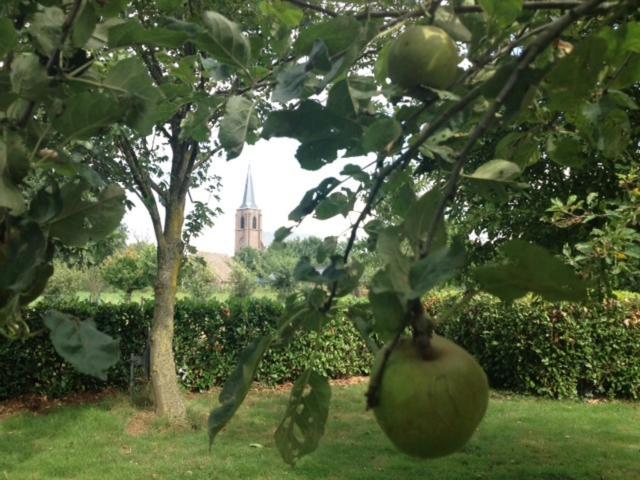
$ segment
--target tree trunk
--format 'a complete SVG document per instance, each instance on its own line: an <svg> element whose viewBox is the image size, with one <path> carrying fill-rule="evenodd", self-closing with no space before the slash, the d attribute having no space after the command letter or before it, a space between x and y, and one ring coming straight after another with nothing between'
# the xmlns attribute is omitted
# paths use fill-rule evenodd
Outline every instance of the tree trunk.
<svg viewBox="0 0 640 480"><path fill-rule="evenodd" d="M126 292L125 290L125 295L124 302L127 303L131 303L132 299L132 291L127 290Z"/></svg>
<svg viewBox="0 0 640 480"><path fill-rule="evenodd" d="M182 201L180 205L168 209L164 233L164 242L158 244L158 274L155 286L155 303L153 321L151 331L151 378L153 387L156 413L165 417L175 424L186 424L186 407L177 381L176 366L173 352L174 316L178 277L182 259L182 247L181 234L183 219L184 205Z"/></svg>

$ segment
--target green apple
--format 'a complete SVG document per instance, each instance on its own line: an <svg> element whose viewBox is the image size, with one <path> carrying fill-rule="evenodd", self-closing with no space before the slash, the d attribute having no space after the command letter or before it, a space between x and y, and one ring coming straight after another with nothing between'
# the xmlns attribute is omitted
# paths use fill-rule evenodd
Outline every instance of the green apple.
<svg viewBox="0 0 640 480"><path fill-rule="evenodd" d="M458 345L438 335L432 335L427 361L423 358L411 338L402 338L390 354L379 387L378 403L373 410L378 423L387 436L398 449L410 455L422 458L432 458L451 454L466 444L476 429L484 415L488 404L488 382L485 373L474 357ZM378 353L371 376L374 380L388 345Z"/></svg>
<svg viewBox="0 0 640 480"><path fill-rule="evenodd" d="M395 39L389 52L388 63L388 74L393 82L403 87L408 88L424 85L438 89L445 89L451 85L457 76L457 66L459 62L458 52L455 43L443 29L431 26L415 25L410 27Z"/></svg>

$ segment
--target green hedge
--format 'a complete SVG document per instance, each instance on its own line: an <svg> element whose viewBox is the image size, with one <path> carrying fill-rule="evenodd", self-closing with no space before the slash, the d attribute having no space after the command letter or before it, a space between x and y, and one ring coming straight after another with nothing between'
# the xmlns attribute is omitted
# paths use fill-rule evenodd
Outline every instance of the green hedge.
<svg viewBox="0 0 640 480"><path fill-rule="evenodd" d="M150 302L143 304L112 304L94 305L84 302L67 304L40 304L27 312L26 317L34 331L43 327L39 317L43 311L54 307L82 318L93 318L101 330L121 339L121 361L109 370L106 382L78 373L55 353L47 335L35 335L25 340L10 342L0 337L0 400L27 394L35 394L56 397L76 392L102 389L106 387L126 388L129 381L129 359L131 354L140 355L144 349L147 327L151 319L153 306ZM222 303L218 302L196 303L189 301L179 301L176 306L176 321L174 346L177 368L185 388L194 391L205 390L222 383L234 365L238 353L251 340L274 327L282 308L279 303L266 299L252 299L242 302ZM367 374L371 358L355 330L343 314L339 314L326 331L319 336L315 333L300 335L291 343L279 349L272 349L261 364L256 380L266 384L276 384L294 380L308 365L333 378Z"/></svg>
<svg viewBox="0 0 640 480"><path fill-rule="evenodd" d="M536 300L522 300L506 306L488 296L480 296L454 318L439 326L441 333L463 346L477 358L488 374L492 387L556 398L594 396L640 399L640 310L637 303L612 301L597 305L553 304ZM435 312L451 305L452 297L441 296L429 301L429 308Z"/></svg>
<svg viewBox="0 0 640 480"><path fill-rule="evenodd" d="M554 397L601 396L640 399L640 309L635 301L611 302L587 307L569 304L551 304L535 300L519 301L507 307L487 296L479 296L454 318L439 326L440 332L463 346L476 356L485 369L494 388ZM100 389L110 386L121 388L128 386L129 370L128 356L143 352L147 326L152 316L152 304L108 304L96 306L85 302L56 306L62 310L83 318L92 317L101 329L121 339L122 360L109 371L107 383L78 373L55 354L47 335L36 335L26 340L10 342L0 337L0 400L26 394L37 394L55 397L75 392ZM197 304L189 301L179 301L176 310L175 350L177 366L185 388L194 391L205 390L222 383L235 363L237 353L253 338L273 328L282 308L278 303L267 299L253 299L242 302ZM280 349L268 352L258 371L257 381L271 385L293 380L308 365L333 378L367 374L371 358L343 311L322 334L306 333ZM453 299L451 295L436 295L426 303L434 313L449 308ZM40 313L53 305L39 305L26 313L33 330L41 328Z"/></svg>

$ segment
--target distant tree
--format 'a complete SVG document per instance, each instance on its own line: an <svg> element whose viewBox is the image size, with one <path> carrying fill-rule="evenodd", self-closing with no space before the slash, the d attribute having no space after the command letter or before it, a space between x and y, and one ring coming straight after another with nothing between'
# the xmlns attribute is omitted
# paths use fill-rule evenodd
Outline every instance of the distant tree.
<svg viewBox="0 0 640 480"><path fill-rule="evenodd" d="M180 281L181 287L195 299L206 300L213 295L215 289L214 285L215 277L203 259L197 256L189 256L186 260L181 269Z"/></svg>
<svg viewBox="0 0 640 480"><path fill-rule="evenodd" d="M154 281L157 267L156 250L154 246L149 244L138 244L127 247L125 250L118 252L107 259L103 268L103 275L105 280L114 287L125 292L125 301L131 302L131 295L133 291L143 289L152 285Z"/></svg>
<svg viewBox="0 0 640 480"><path fill-rule="evenodd" d="M250 297L255 291L258 285L258 279L256 275L239 262L234 261L232 267L230 274L231 293L231 297L244 298Z"/></svg>
<svg viewBox="0 0 640 480"><path fill-rule="evenodd" d="M259 277L264 277L264 263L265 253L256 249L250 247L246 247L239 250L234 256L234 260L240 263L250 271Z"/></svg>
<svg viewBox="0 0 640 480"><path fill-rule="evenodd" d="M57 259L54 262L54 274L50 277L42 296L48 299L56 301L74 299L78 291L82 289L83 276L81 270L69 267L66 263Z"/></svg>

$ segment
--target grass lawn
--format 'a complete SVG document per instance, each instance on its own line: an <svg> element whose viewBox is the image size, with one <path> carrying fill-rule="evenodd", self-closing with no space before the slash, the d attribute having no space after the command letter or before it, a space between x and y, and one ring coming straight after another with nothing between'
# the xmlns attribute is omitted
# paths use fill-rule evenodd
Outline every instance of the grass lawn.
<svg viewBox="0 0 640 480"><path fill-rule="evenodd" d="M196 395L190 399L190 416L200 427L193 430L172 430L149 414L130 408L124 396L109 398L93 405L60 407L46 414L27 413L0 420L0 479L219 479L223 480L278 479L421 479L450 480L457 479L640 480L640 405L619 402L591 404L494 395L486 418L475 437L462 452L439 460L423 461L411 459L395 451L378 428L371 414L363 411L365 385L336 387L326 434L320 448L292 469L280 460L271 436L283 411L287 393L271 391L252 392L237 416L221 435L212 452L208 451L205 422L214 395Z"/></svg>

